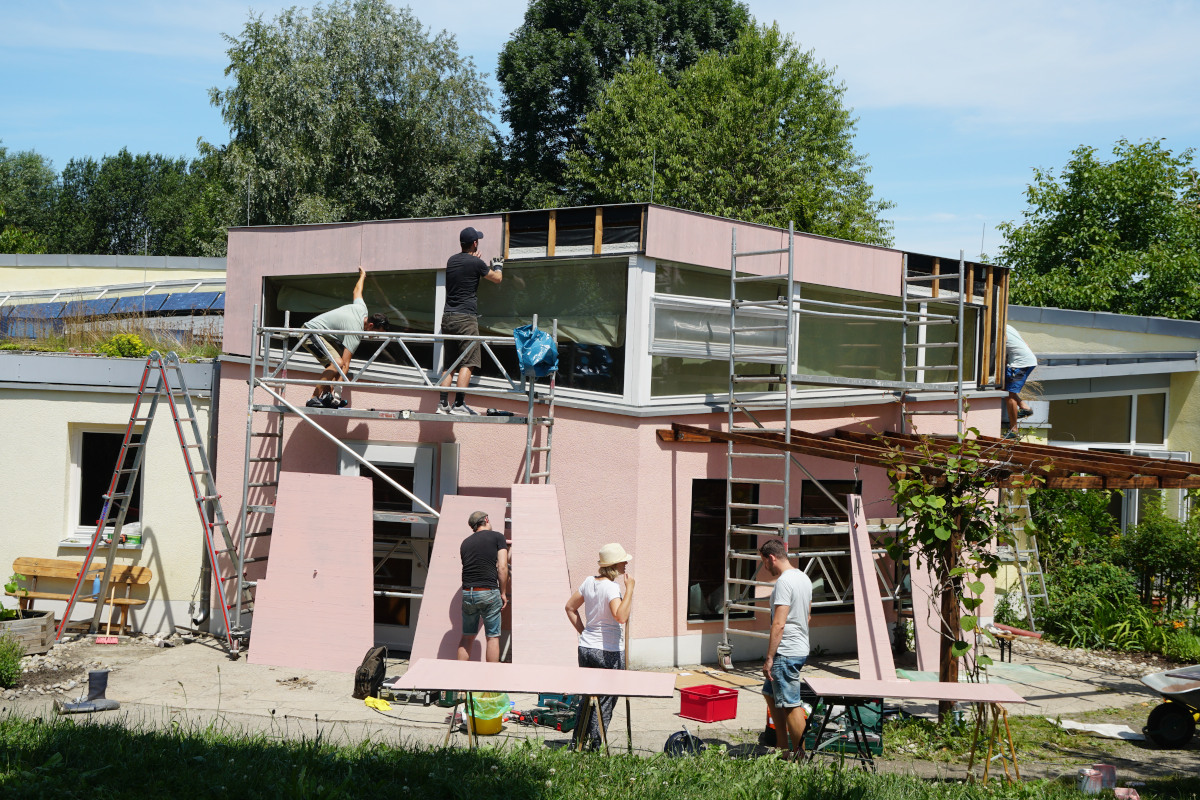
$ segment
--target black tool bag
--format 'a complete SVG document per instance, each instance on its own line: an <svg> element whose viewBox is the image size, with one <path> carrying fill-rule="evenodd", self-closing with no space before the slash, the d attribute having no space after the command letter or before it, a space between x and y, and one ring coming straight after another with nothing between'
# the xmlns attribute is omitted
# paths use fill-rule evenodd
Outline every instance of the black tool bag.
<svg viewBox="0 0 1200 800"><path fill-rule="evenodd" d="M364 699L368 697L378 697L386 672L387 648L382 646L369 648L362 662L355 672L353 698L358 699Z"/></svg>

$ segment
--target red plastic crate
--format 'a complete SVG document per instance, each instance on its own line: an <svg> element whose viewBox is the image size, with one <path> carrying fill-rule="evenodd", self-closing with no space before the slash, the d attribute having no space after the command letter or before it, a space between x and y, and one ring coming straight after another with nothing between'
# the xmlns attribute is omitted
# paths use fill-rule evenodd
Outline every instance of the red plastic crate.
<svg viewBox="0 0 1200 800"><path fill-rule="evenodd" d="M680 689L681 701L679 716L706 723L732 719L736 718L738 691L713 685L700 685L694 687Z"/></svg>

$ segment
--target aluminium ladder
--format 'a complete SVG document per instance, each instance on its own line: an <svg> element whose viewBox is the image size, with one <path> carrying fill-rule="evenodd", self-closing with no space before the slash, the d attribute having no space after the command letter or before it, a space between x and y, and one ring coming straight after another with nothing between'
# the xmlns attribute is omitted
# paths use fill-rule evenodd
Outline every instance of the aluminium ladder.
<svg viewBox="0 0 1200 800"><path fill-rule="evenodd" d="M1048 604L1048 593L1043 569L1041 563L1036 534L1024 525L1031 517L1027 494L1022 490L1007 490L1005 499L1007 510L1016 517L1012 523L1012 529L1014 561L1031 630L1035 632L1038 630L1035 618L1035 601L1040 600ZM1027 547L1021 548L1021 533L1025 533ZM1023 557L1029 565L1029 570L1022 566Z"/></svg>
<svg viewBox="0 0 1200 800"><path fill-rule="evenodd" d="M227 631L227 643L230 653L237 655L237 642L228 633L229 609L217 565L217 557L220 553L234 551L234 545L224 516L196 414L178 357L173 351L164 356L154 350L147 359L108 490L104 497L103 510L56 633L56 641L63 635L91 564L111 522L113 526L104 556L105 564L89 632L96 632L100 622L125 519L133 499L134 489L144 464L145 449L160 400L166 398L188 474L195 504L201 521L208 557L211 563ZM227 551L218 551L213 531L219 531ZM143 416L139 416L147 396L150 402ZM138 425L143 425L138 440L134 441ZM125 466L132 451L132 465Z"/></svg>

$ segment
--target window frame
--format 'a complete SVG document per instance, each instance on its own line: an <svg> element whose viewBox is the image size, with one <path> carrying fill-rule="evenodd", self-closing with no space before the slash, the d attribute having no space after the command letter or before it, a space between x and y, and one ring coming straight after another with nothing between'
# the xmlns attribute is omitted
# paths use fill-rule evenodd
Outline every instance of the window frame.
<svg viewBox="0 0 1200 800"><path fill-rule="evenodd" d="M61 547L86 547L90 545L97 528L96 524L84 525L78 522L82 504L83 478L83 441L85 433L114 435L122 439L127 427L99 424L81 423L69 425L69 440L70 458L67 501L64 505L66 512L64 524L64 534L57 544ZM141 495L134 499L140 512L139 521L123 523L122 532L128 535L142 535L145 512L146 482L148 450L143 446L141 473L137 476ZM118 549L141 550L143 544L119 544ZM136 428L133 433L145 440L145 426ZM116 526L110 525L104 530L111 531Z"/></svg>

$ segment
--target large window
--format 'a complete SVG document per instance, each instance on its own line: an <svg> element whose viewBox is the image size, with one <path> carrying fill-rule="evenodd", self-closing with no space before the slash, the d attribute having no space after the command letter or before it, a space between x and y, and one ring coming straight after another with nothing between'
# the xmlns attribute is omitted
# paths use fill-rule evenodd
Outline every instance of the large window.
<svg viewBox="0 0 1200 800"><path fill-rule="evenodd" d="M722 617L724 596L726 516L726 481L722 479L693 479L692 496L688 584L688 618L694 620L716 619ZM731 489L734 503L758 503L758 484L734 483ZM730 542L735 549L752 550L757 547L757 536L750 534L734 534ZM732 517L735 524L750 525L758 521L757 509L734 509ZM735 561L735 576L749 580L757 573L757 561ZM731 596L752 596L751 587L736 585Z"/></svg>
<svg viewBox="0 0 1200 800"><path fill-rule="evenodd" d="M618 394L624 391L625 334L628 274L628 260L622 258L604 260L586 259L530 264L511 263L505 267L503 282L498 285L481 281L478 294L481 334L509 336L516 327L528 324L536 313L543 329L549 330L553 320L557 319L559 346L558 386ZM495 354L516 374L515 349L498 347ZM482 375L497 371L485 356Z"/></svg>
<svg viewBox="0 0 1200 800"><path fill-rule="evenodd" d="M436 271L369 272L364 287L364 300L370 314L382 313L388 316L391 331L422 333L434 333ZM357 275L268 278L265 286L266 321L269 326L280 327L284 325L285 312L289 312L290 327L296 328L321 313L352 302L351 296ZM413 355L424 368L432 369L433 345L408 345ZM378 361L409 365L407 357L392 343ZM379 342L364 341L355 352L355 359L369 359L380 346Z"/></svg>
<svg viewBox="0 0 1200 800"><path fill-rule="evenodd" d="M1166 392L1152 392L1059 399L1051 400L1049 406L1050 437L1055 443L1070 444L1080 443L1161 445L1165 443Z"/></svg>

